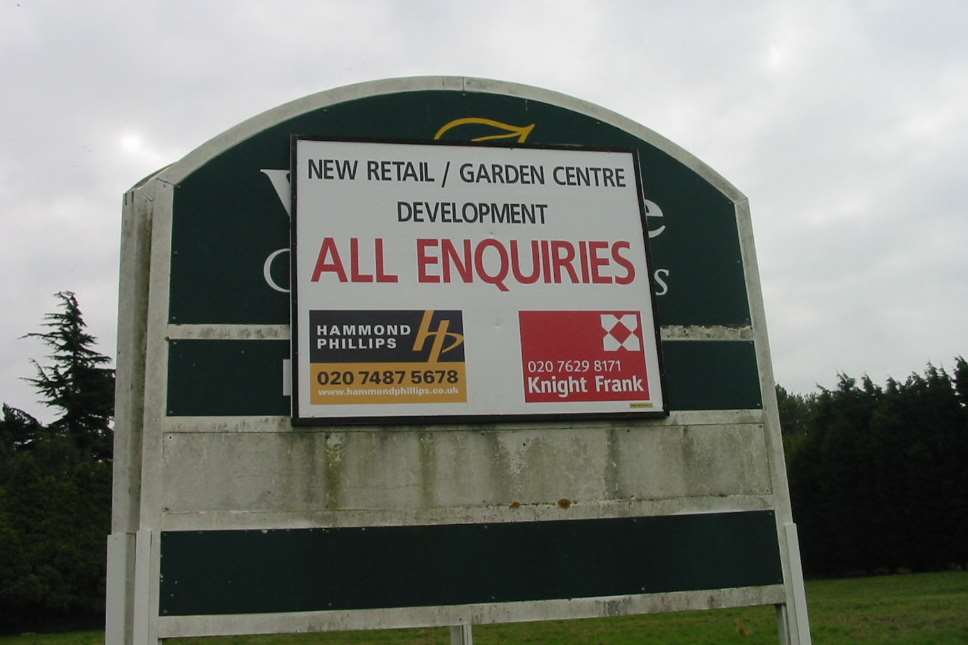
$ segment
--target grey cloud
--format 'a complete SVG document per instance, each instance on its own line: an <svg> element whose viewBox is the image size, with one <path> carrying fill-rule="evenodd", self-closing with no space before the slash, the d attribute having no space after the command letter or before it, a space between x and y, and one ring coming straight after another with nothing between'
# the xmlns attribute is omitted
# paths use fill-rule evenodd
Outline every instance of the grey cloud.
<svg viewBox="0 0 968 645"><path fill-rule="evenodd" d="M36 328L57 289L75 289L103 352L114 355L120 196L136 180L250 116L303 95L353 82L413 74L467 74L545 86L609 107L665 135L714 167L750 196L778 381L798 391L833 382L836 370L902 377L928 360L945 362L965 351L968 217L962 157L968 143L968 8L961 2L910 3L366 2L305 3L285 6L251 2L50 4L25 0L0 6L0 78L6 94L0 105L0 233L6 245L0 260L8 309L0 320L0 400L46 416L20 377L30 373L28 357L40 357L41 347L17 337ZM143 145L125 151L121 138L136 135Z"/></svg>

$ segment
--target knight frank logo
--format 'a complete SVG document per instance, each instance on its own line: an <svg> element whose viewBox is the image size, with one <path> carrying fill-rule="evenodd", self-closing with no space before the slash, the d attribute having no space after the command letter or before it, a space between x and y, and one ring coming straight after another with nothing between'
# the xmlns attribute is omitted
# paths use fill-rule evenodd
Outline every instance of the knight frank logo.
<svg viewBox="0 0 968 645"><path fill-rule="evenodd" d="M622 350L637 352L641 350L641 341L639 335L639 319L637 313L623 315L607 314L601 314L601 326L604 331L603 348L605 352L616 352Z"/></svg>
<svg viewBox="0 0 968 645"><path fill-rule="evenodd" d="M525 401L529 403L607 401L628 401L638 408L651 406L640 315L638 311L521 311L519 316Z"/></svg>

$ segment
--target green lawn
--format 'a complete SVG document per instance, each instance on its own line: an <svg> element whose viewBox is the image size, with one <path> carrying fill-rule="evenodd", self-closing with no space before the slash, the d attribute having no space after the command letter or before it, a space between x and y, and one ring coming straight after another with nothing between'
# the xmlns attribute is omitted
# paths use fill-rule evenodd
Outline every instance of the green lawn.
<svg viewBox="0 0 968 645"><path fill-rule="evenodd" d="M820 645L875 643L925 645L968 644L968 572L941 573L811 581L806 585L814 642ZM479 645L508 644L551 645L716 644L742 643L752 645L778 642L773 607L743 609L507 625L475 626L475 643ZM447 629L411 629L385 631L332 633L292 636L235 637L177 640L178 645L276 645L305 643L371 645L448 645ZM104 641L99 632L73 632L64 634L25 635L0 638L0 645L96 645Z"/></svg>

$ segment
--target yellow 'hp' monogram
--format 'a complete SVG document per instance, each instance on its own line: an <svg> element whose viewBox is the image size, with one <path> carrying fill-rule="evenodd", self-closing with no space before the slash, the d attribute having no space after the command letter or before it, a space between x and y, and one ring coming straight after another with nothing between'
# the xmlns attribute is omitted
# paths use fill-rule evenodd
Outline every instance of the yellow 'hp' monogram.
<svg viewBox="0 0 968 645"><path fill-rule="evenodd" d="M450 320L442 320L435 331L430 330L434 310L425 310L414 342L413 351L418 352L423 351L425 341L430 337L434 337L428 362L435 363L439 360L440 355L456 348L463 343L463 335L455 332L448 332ZM448 338L453 340L445 347L444 345Z"/></svg>

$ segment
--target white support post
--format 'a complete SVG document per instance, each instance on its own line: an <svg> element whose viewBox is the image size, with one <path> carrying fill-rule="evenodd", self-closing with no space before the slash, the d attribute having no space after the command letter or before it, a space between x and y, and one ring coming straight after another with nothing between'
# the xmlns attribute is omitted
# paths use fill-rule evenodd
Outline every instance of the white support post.
<svg viewBox="0 0 968 645"><path fill-rule="evenodd" d="M473 645L472 624L460 624L462 625L450 626L450 645Z"/></svg>
<svg viewBox="0 0 968 645"><path fill-rule="evenodd" d="M152 640L151 636L152 616L150 598L153 546L152 542L153 534L151 530L141 530L136 533L135 548L135 567L134 583L132 645L153 645L157 644L157 639Z"/></svg>
<svg viewBox="0 0 968 645"><path fill-rule="evenodd" d="M789 625L787 617L787 608L785 604L779 604L775 606L779 641L780 645L790 645L791 641L789 631Z"/></svg>
<svg viewBox="0 0 968 645"><path fill-rule="evenodd" d="M789 574L785 584L788 603L784 605L781 611L785 618L787 641L792 645L811 645L812 641L809 629L809 624L805 590L796 525L791 522L783 525L785 548Z"/></svg>
<svg viewBox="0 0 968 645"><path fill-rule="evenodd" d="M132 609L130 602L133 584L134 552L135 537L133 533L110 533L107 542L106 604L105 629L105 645L125 645L131 642L132 619Z"/></svg>

